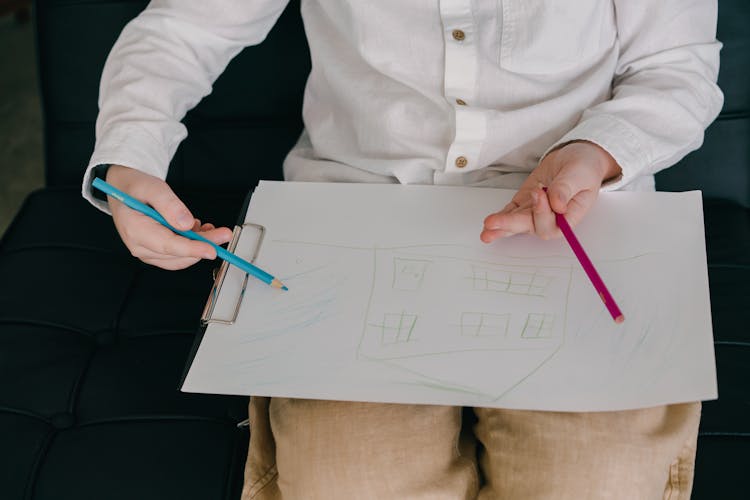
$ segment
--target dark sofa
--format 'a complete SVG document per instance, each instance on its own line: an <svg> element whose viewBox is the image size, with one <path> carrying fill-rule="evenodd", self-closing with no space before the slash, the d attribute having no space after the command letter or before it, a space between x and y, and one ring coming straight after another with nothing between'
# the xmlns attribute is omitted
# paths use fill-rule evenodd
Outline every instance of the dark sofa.
<svg viewBox="0 0 750 500"><path fill-rule="evenodd" d="M143 8L146 1L38 0L34 11L45 122L46 187L30 195L0 242L0 499L227 499L239 497L249 430L236 424L246 418L246 398L183 394L177 388L198 328L199 317L211 284L214 264L206 262L181 272L166 272L139 263L125 250L109 218L81 200L78 183L93 147L99 76L106 56L123 25ZM750 87L744 79L750 75L750 4L745 0L720 1L719 37L724 43L720 83L727 100L720 119L709 128L703 148L657 177L661 190L704 189L706 229L720 400L704 404L693 499L746 499L745 466L750 450L750 332L745 319L750 301ZM240 54L215 84L214 92L184 119L191 133L174 158L168 180L201 219L232 226L248 189L260 179L280 179L282 159L301 131L301 93L310 65L297 2L293 0L265 42Z"/></svg>

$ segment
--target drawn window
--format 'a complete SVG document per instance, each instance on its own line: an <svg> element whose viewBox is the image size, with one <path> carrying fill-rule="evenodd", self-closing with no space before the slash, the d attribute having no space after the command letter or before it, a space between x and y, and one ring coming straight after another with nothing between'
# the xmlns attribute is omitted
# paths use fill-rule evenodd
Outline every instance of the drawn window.
<svg viewBox="0 0 750 500"><path fill-rule="evenodd" d="M402 313L385 313L382 324L375 324L371 325L381 330L381 344L385 345L408 342L414 339L412 336L417 320L417 316L413 314Z"/></svg>
<svg viewBox="0 0 750 500"><path fill-rule="evenodd" d="M476 312L463 312L461 315L461 335L478 337L491 336L505 336L507 333L510 315L508 314L495 314Z"/></svg>
<svg viewBox="0 0 750 500"><path fill-rule="evenodd" d="M554 319L554 315L547 313L529 313L521 335L524 338L544 338L551 337L553 333Z"/></svg>
<svg viewBox="0 0 750 500"><path fill-rule="evenodd" d="M418 290L421 286L424 279L427 268L430 263L429 261L410 259L394 258L394 271L392 288L400 290Z"/></svg>
<svg viewBox="0 0 750 500"><path fill-rule="evenodd" d="M485 268L473 267L472 275L473 289L479 291L489 291L506 292L514 294L534 296L543 296L547 287L551 282L551 278L547 276L541 275L536 272L526 272L490 269Z"/></svg>

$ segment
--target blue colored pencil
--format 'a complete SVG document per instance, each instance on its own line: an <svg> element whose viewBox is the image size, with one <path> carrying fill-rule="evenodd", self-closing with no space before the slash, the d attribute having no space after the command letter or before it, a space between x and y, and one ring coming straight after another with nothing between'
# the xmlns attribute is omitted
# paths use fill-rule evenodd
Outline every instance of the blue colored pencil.
<svg viewBox="0 0 750 500"><path fill-rule="evenodd" d="M192 240L204 242L210 244L216 251L218 257L239 268L251 275L273 287L285 290L289 290L282 282L270 274L247 261L239 257L204 237L192 231L185 231L172 227L161 214L152 207L140 201L121 191L99 178L95 178L91 186L118 200L130 208L150 217L177 234Z"/></svg>

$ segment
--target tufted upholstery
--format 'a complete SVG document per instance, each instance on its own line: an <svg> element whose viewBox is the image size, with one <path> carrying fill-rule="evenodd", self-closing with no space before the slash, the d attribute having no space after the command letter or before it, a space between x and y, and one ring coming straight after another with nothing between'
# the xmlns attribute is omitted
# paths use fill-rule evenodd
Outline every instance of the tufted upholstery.
<svg viewBox="0 0 750 500"><path fill-rule="evenodd" d="M79 499L221 499L238 497L248 436L246 429L238 429L235 424L246 417L246 399L182 394L177 389L210 281L210 267L202 265L182 273L169 273L137 263L118 241L109 218L83 203L74 188L49 188L31 195L2 241L0 253L0 475L0 498ZM218 220L231 223L239 207L235 197L214 196L210 207Z"/></svg>
<svg viewBox="0 0 750 500"><path fill-rule="evenodd" d="M38 0L35 11L45 122L47 187L31 195L0 242L0 499L238 499L248 435L235 424L246 417L246 398L181 394L177 389L210 284L211 264L203 264L176 274L138 264L123 248L108 217L91 208L78 195L78 184L92 148L99 75L108 51L124 24L145 6L144 0ZM661 189L703 189L720 399L704 406L693 499L744 498L744 462L750 451L750 376L750 329L744 319L750 299L750 89L745 82L750 70L750 5L744 0L720 0L719 38L724 42L720 82L727 99L721 118L708 130L704 147L658 177ZM259 178L279 179L281 161L301 130L301 94L310 65L296 1L292 2L264 44L241 53L215 84L215 90L185 120L191 132L174 159L169 179L201 219L232 225L245 193ZM206 172L205 166L221 165L221 176Z"/></svg>

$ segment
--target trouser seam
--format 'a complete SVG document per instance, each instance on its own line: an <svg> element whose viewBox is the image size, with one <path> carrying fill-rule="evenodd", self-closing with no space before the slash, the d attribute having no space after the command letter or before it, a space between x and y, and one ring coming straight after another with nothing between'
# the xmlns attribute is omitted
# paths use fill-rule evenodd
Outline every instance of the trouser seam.
<svg viewBox="0 0 750 500"><path fill-rule="evenodd" d="M673 496L676 487L679 487L679 458L675 463L671 465L670 470L669 491L668 500L672 500Z"/></svg>
<svg viewBox="0 0 750 500"><path fill-rule="evenodd" d="M666 500L671 500L674 498L676 500L680 500L682 491L683 475L681 472L683 468L681 467L683 459L679 456L670 466L668 486L668 495ZM674 497L675 492L678 496Z"/></svg>

